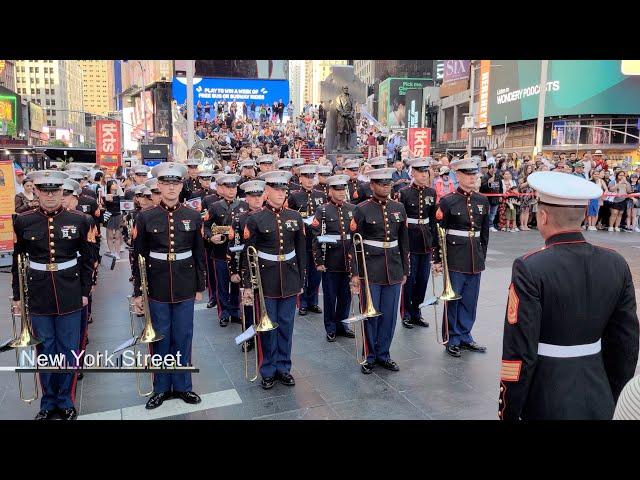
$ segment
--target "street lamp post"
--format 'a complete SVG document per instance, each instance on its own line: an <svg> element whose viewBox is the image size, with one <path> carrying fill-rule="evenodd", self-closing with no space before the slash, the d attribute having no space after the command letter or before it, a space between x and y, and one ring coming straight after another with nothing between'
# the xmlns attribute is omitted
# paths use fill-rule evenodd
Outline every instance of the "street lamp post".
<svg viewBox="0 0 640 480"><path fill-rule="evenodd" d="M548 64L548 60L542 60L541 63L540 90L539 95L538 114L536 132L536 137L535 154L542 151L545 108L546 91Z"/></svg>

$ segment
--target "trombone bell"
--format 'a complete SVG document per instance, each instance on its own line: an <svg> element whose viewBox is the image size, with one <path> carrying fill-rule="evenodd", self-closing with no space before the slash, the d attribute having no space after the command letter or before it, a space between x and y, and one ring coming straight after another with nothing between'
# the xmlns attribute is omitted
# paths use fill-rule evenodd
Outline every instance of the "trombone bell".
<svg viewBox="0 0 640 480"><path fill-rule="evenodd" d="M255 328L256 332L267 332L278 328L278 324L271 321L270 317L268 316L266 312L263 312L259 321Z"/></svg>

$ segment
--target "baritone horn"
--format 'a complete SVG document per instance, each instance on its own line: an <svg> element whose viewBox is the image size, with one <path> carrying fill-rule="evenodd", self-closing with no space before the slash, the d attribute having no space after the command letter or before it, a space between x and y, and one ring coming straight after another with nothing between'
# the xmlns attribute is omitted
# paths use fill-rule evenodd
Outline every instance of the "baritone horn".
<svg viewBox="0 0 640 480"><path fill-rule="evenodd" d="M354 325L356 356L356 360L359 365L363 365L367 360L367 346L364 322L366 319L379 316L381 314L375 308L372 301L369 285L363 241L361 234L357 233L353 235L353 242L355 255L355 259L358 272L362 271L364 284L361 288L361 292L364 291L364 306L362 303L362 293L358 294L352 294L349 317L341 322L348 325ZM354 305L356 302L360 310L356 313Z"/></svg>
<svg viewBox="0 0 640 480"><path fill-rule="evenodd" d="M21 354L27 348L31 349L43 342L33 334L28 305L28 284L27 279L28 261L23 254L18 254L17 258L20 308L20 312L16 312L11 307L11 312L14 338L8 342L4 342L0 347L0 351L15 350L17 367L22 367ZM16 371L18 380L19 392L19 399L28 404L38 399L39 394L38 385L38 378L35 372L33 373L34 387L33 393L28 399L25 395L21 373ZM17 332L17 322L20 321L20 333ZM9 302L13 301L12 297Z"/></svg>
<svg viewBox="0 0 640 480"><path fill-rule="evenodd" d="M268 332L278 328L278 324L270 319L267 313L264 297L259 265L259 259L257 250L253 246L249 246L246 253L249 272L251 296L251 303L247 302L247 306L249 306L254 320L254 329L257 335L264 332ZM253 382L258 378L259 368L258 348L257 343L254 347L255 355L255 375L251 376L248 371L249 363L248 358L247 343L251 339L245 340L244 351L244 357L245 377L248 381ZM241 310L241 318L243 331L246 330L246 325L244 311L244 301ZM256 315L255 300L257 294L260 317L256 320Z"/></svg>
<svg viewBox="0 0 640 480"><path fill-rule="evenodd" d="M432 269L432 288L433 296L425 300L419 307L421 309L427 306L433 306L434 314L434 319L436 334L436 339L439 344L444 345L448 344L449 338L448 321L446 317L447 307L447 302L458 300L462 297L453 290L451 283L448 266L446 240L446 234L445 229L436 224L436 228L438 235L438 240L440 247L442 265L443 287L442 293L438 296L436 295L435 278L437 275L434 269ZM443 303L443 322L444 336L441 337L438 327L438 318L437 305L442 301Z"/></svg>

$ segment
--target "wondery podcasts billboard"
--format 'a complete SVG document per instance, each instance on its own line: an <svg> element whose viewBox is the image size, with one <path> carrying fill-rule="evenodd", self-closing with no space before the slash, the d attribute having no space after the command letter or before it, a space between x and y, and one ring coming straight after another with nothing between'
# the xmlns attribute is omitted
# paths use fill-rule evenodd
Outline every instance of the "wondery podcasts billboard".
<svg viewBox="0 0 640 480"><path fill-rule="evenodd" d="M289 102L289 80L248 79L226 78L193 78L193 88L194 106L200 101L203 106L206 102L212 103L222 101L250 104L254 101L257 106L264 104L271 106L274 102L282 100L286 106ZM180 106L186 102L186 78L173 78L173 97Z"/></svg>
<svg viewBox="0 0 640 480"><path fill-rule="evenodd" d="M618 60L551 60L548 65L545 105L545 116L588 114L640 114L640 76L627 75L623 73L622 61ZM496 125L537 118L538 110L541 62L532 60L493 60L491 64L489 106L489 124Z"/></svg>

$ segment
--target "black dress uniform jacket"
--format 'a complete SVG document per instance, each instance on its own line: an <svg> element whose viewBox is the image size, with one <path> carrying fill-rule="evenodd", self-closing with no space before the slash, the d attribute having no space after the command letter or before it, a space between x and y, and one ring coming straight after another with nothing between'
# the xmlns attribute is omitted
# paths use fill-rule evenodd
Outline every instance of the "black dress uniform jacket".
<svg viewBox="0 0 640 480"><path fill-rule="evenodd" d="M489 203L487 198L475 192L470 194L460 188L455 192L447 195L442 198L435 216L442 228L455 230L480 232L479 236L469 237L471 236L446 235L447 259L449 270L464 273L474 274L482 272L485 268L485 260L489 237ZM439 244L436 240L433 245L434 257L434 263L440 263L440 251Z"/></svg>
<svg viewBox="0 0 640 480"><path fill-rule="evenodd" d="M402 203L409 218L417 219L424 223L408 223L409 247L411 253L425 254L431 252L433 240L437 238L436 228L435 207L436 192L433 188L427 187L419 187L415 185L410 185L399 190L399 202Z"/></svg>
<svg viewBox="0 0 640 480"><path fill-rule="evenodd" d="M41 315L60 315L73 312L82 308L82 297L88 297L92 284L94 253L92 246L95 242L95 230L91 228L89 217L78 211L65 209L61 206L57 211L49 213L40 208L19 214L15 218L14 224L15 240L12 271L13 300L19 300L19 289L17 263L18 254L27 254L30 261L42 264L58 264L77 259L77 265L66 269L55 271L44 271L29 269L27 278L28 288L28 305L30 313Z"/></svg>
<svg viewBox="0 0 640 480"><path fill-rule="evenodd" d="M325 184L321 184L319 183L315 185L314 184L313 190L320 192L324 195L325 198L328 198L328 186L325 182Z"/></svg>
<svg viewBox="0 0 640 480"><path fill-rule="evenodd" d="M246 210L241 213L234 211L232 223L233 235L233 240L228 242L228 247L243 245L243 249L238 252L228 252L229 264L229 269L230 275L237 274L244 278L243 266L246 266L246 260L243 258L246 253L246 245L244 245L243 234L249 215L254 212Z"/></svg>
<svg viewBox="0 0 640 480"><path fill-rule="evenodd" d="M97 192L88 186L86 186L82 188L81 192L81 196L83 195L88 196L94 199L95 200L97 200L98 196Z"/></svg>
<svg viewBox="0 0 640 480"><path fill-rule="evenodd" d="M407 217L404 207L401 203L391 200L378 200L373 198L365 202L358 204L354 211L350 227L352 234L360 233L364 241L369 240L384 242L398 241L398 245L390 248L385 248L367 245L363 246L367 262L366 266L369 280L371 284L390 285L401 283L404 276L409 276L409 249L408 240Z"/></svg>
<svg viewBox="0 0 640 480"><path fill-rule="evenodd" d="M328 272L347 272L352 275L356 275L352 268L352 242L351 238L350 225L356 207L349 203L345 202L339 205L331 201L316 210L314 220L311 226L313 237L313 248L314 262L316 266L325 266ZM339 235L340 239L335 243L325 243L326 254L323 253L322 244L317 241L317 236L322 234L322 225L325 224L325 235Z"/></svg>
<svg viewBox="0 0 640 480"><path fill-rule="evenodd" d="M204 291L206 287L206 268L204 260L204 248L202 234L202 220L200 214L194 210L179 204L169 207L162 203L143 210L137 215L134 231L134 259L132 272L134 277L134 296L140 295L140 274L137 260L139 255L145 257L148 271L147 276L149 287L149 298L164 303L176 303L194 298L196 292ZM164 253L182 253L191 251L192 255L186 259L169 261L149 257L149 251Z"/></svg>
<svg viewBox="0 0 640 480"><path fill-rule="evenodd" d="M288 208L298 211L303 218L311 218L315 213L316 209L326 202L326 195L320 191L315 189L309 190L300 189L300 190L290 193L287 200Z"/></svg>
<svg viewBox="0 0 640 480"><path fill-rule="evenodd" d="M364 183L357 179L350 180L350 178L347 184L348 192L348 196L347 201L350 203L354 204L354 205L358 203L358 190Z"/></svg>
<svg viewBox="0 0 640 480"><path fill-rule="evenodd" d="M228 202L224 199L216 202L210 206L204 222L204 231L205 239L209 240L213 234L212 231L212 226L232 226L233 216L244 212L248 210L248 204L236 198L233 202ZM226 235L224 243L220 244L211 243L211 249L213 258L220 260L227 260L227 253L229 240L233 241L233 230L231 230L230 235Z"/></svg>
<svg viewBox="0 0 640 480"><path fill-rule="evenodd" d="M216 194L216 190L209 188L201 188L203 187L191 192L190 197L187 199L190 200L197 198L201 198L203 202L204 198L210 195Z"/></svg>
<svg viewBox="0 0 640 480"><path fill-rule="evenodd" d="M259 252L274 255L285 255L293 251L297 252L294 257L285 261L273 261L260 258L259 263L263 290L265 297L274 298L285 298L299 294L304 284L304 280L306 260L306 244L302 218L299 212L286 208L276 209L269 205L249 215L243 234L245 250L252 246ZM243 282L245 287L250 287L246 262L247 258L244 254L243 266L244 276Z"/></svg>
<svg viewBox="0 0 640 480"><path fill-rule="evenodd" d="M364 182L360 182L360 184L354 195L351 196L351 203L358 204L368 200L373 197L373 193L369 183Z"/></svg>
<svg viewBox="0 0 640 480"><path fill-rule="evenodd" d="M221 196L220 198L215 191L216 190L211 190L212 193L207 195L203 197L202 202L202 211L205 212L210 208L212 204L221 200Z"/></svg>
<svg viewBox="0 0 640 480"><path fill-rule="evenodd" d="M612 250L587 243L580 232L565 232L550 237L543 248L514 260L504 331L499 416L503 419L611 419L619 395L626 382L633 377L638 358L639 330L633 282L628 264L622 256ZM565 346L591 344L601 339L601 352L581 357L561 358L538 355L539 343Z"/></svg>
<svg viewBox="0 0 640 480"><path fill-rule="evenodd" d="M182 202L185 200L190 199L193 192L201 188L200 181L199 183L199 178L192 178L190 177L183 180L183 187L179 197L179 201Z"/></svg>

